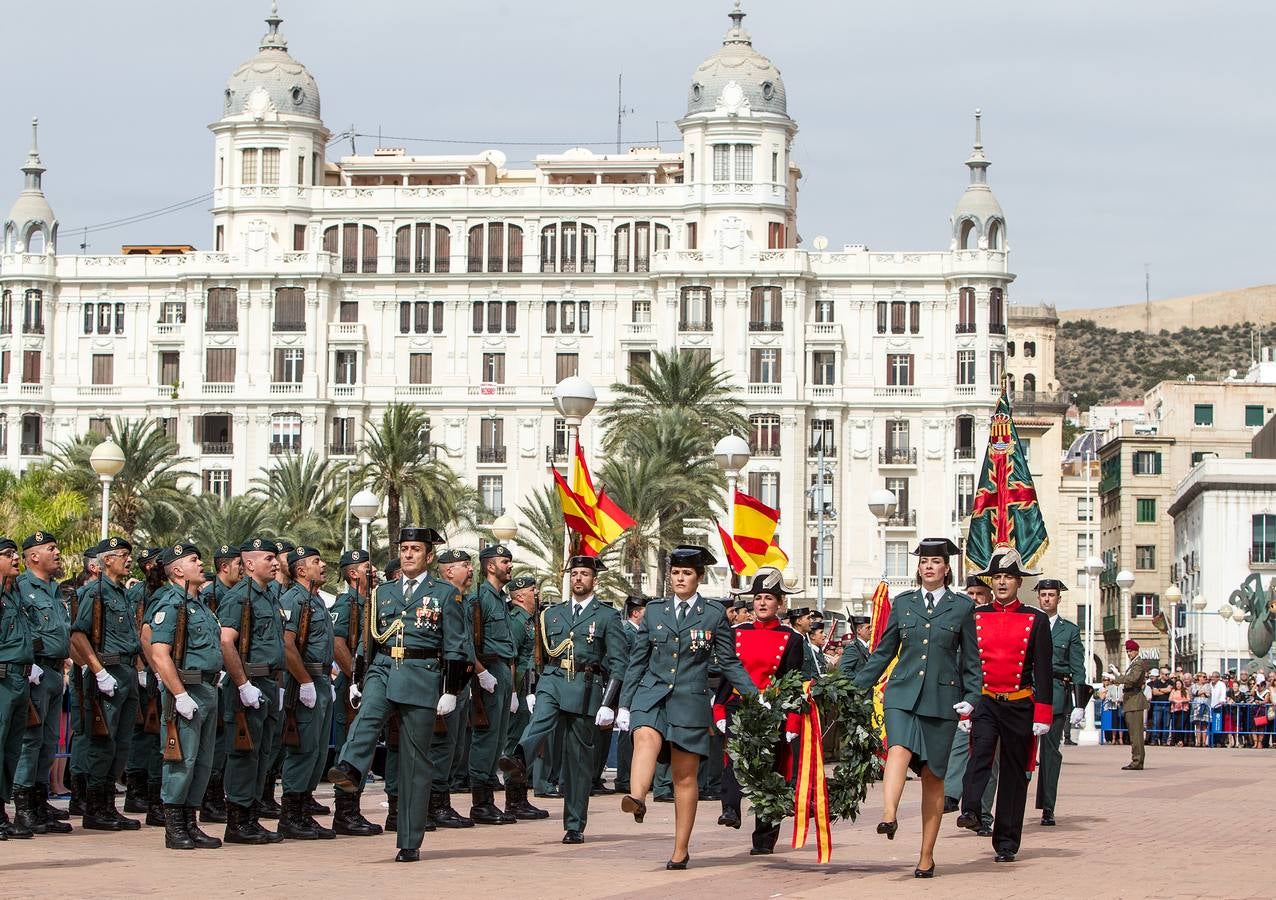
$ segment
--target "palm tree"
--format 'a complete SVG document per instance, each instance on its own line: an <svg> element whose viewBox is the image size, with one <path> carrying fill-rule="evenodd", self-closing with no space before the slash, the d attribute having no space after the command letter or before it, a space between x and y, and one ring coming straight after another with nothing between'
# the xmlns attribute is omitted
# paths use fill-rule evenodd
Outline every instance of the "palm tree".
<svg viewBox="0 0 1276 900"><path fill-rule="evenodd" d="M99 532L85 495L67 485L46 465L37 465L29 468L20 475L6 469L0 469L0 532L18 542L35 531L46 531L55 535L64 554L68 558L79 553L98 540Z"/></svg>
<svg viewBox="0 0 1276 900"><path fill-rule="evenodd" d="M284 457L264 475L253 479L251 493L264 502L264 526L280 536L286 536L299 545L315 545L326 553L340 549L346 517L341 480L346 464L319 459L312 451L300 456L290 454Z"/></svg>
<svg viewBox="0 0 1276 900"><path fill-rule="evenodd" d="M520 521L519 531L513 541L519 551L516 555L515 574L535 577L541 585L541 596L548 600L556 600L562 597L565 530L561 506L556 489L551 486L543 486L533 492L519 508L517 517ZM604 551L600 558L608 568L599 579L596 586L598 593L607 596L624 595L633 591L618 568L620 560L619 544L613 544Z"/></svg>
<svg viewBox="0 0 1276 900"><path fill-rule="evenodd" d="M264 530L266 519L266 505L261 498L248 494L236 496L225 499L213 493L201 493L194 500L190 526L187 535L206 555L205 562L211 562L212 550L223 544L236 545Z"/></svg>

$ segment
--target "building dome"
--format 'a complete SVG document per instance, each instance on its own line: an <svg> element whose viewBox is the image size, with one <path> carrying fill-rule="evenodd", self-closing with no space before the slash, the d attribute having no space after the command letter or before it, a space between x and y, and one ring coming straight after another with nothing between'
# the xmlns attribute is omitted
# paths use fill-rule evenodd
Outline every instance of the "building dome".
<svg viewBox="0 0 1276 900"><path fill-rule="evenodd" d="M0 233L0 248L7 252L37 252L54 253L59 224L42 189L42 176L46 170L40 160L38 149L38 121L32 120L32 145L25 164L21 170L24 174L24 187L11 209Z"/></svg>
<svg viewBox="0 0 1276 900"><path fill-rule="evenodd" d="M787 116L785 87L779 69L767 58L754 49L749 34L742 25L745 14L740 8L740 0L736 1L730 16L732 23L724 39L722 48L699 65L694 73L688 97L687 115L712 112L722 106L737 109L747 106L750 111L772 113ZM733 83L738 89L726 90Z"/></svg>
<svg viewBox="0 0 1276 900"><path fill-rule="evenodd" d="M320 99L317 83L306 67L288 54L286 39L278 32L281 22L276 3L266 21L270 31L263 37L257 54L236 68L228 80L224 95L223 117L247 113L259 117L272 108L279 114L320 119Z"/></svg>
<svg viewBox="0 0 1276 900"><path fill-rule="evenodd" d="M951 221L954 227L954 248L959 249L983 249L1004 250L1006 235L1004 213L987 181L987 170L991 164L985 155L982 142L981 111L977 109L975 113L975 142L971 155L966 162L970 172L970 180L956 207Z"/></svg>

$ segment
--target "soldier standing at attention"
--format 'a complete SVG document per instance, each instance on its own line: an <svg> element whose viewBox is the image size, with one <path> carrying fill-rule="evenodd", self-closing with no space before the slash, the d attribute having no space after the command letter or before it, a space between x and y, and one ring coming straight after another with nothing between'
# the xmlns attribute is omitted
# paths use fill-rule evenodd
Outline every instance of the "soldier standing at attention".
<svg viewBox="0 0 1276 900"><path fill-rule="evenodd" d="M260 795L255 804L256 811L262 818L277 819L282 815L281 805L275 798L276 786L282 770L284 750L282 735L284 718L281 712L276 724L278 731L275 739L274 754L267 769L267 776ZM282 598L292 586L293 580L287 564L287 557L297 546L284 538L274 541L278 566L272 588L272 595L278 613L282 616L283 610ZM280 708L283 704L283 679L286 671L281 666L277 685ZM329 809L310 809L314 814L327 814Z"/></svg>
<svg viewBox="0 0 1276 900"><path fill-rule="evenodd" d="M339 671L334 683L334 715L336 723L335 738L338 751L345 742L353 716L350 701L350 692L356 656L367 612L373 569L368 552L363 548L344 552L339 561L340 572L348 588L338 596L331 610L334 635L334 655ZM382 833L382 828L363 817L360 807L362 794L361 790L353 795L337 790L334 800L333 830L339 835L358 836L374 836Z"/></svg>
<svg viewBox="0 0 1276 900"><path fill-rule="evenodd" d="M204 797L214 755L219 699L216 684L223 663L219 621L198 592L204 581L203 563L194 544L181 543L163 550L160 561L169 583L157 592L144 630L151 649L152 666L166 696L160 722L165 751L162 793L165 817L165 846L170 849L217 849L222 841L201 831L195 814Z"/></svg>
<svg viewBox="0 0 1276 900"><path fill-rule="evenodd" d="M146 658L147 647L143 642L138 674L139 694L139 711L129 743L129 752L124 775L126 793L123 808L124 813L144 813L148 811L148 796L153 781L157 803L160 778L160 742L158 734L152 729L148 731L148 713L154 709L158 694L158 688ZM135 557L143 577L125 590L125 595L134 614L137 629L141 637L150 596L166 582L158 562L159 548L144 548Z"/></svg>
<svg viewBox="0 0 1276 900"><path fill-rule="evenodd" d="M621 628L625 641L625 650L626 668L629 656L634 646L639 628L646 610L647 598L640 595L631 595L626 597L624 608L624 621ZM632 734L628 731L620 731L617 742L617 767L614 787L617 792L630 793L630 772L633 750Z"/></svg>
<svg viewBox="0 0 1276 900"><path fill-rule="evenodd" d="M474 822L469 818L461 816L450 804L451 773L459 755L460 741L464 735L470 708L470 687L466 685L459 690L457 706L451 713L437 718L443 722L442 731L436 721L434 738L429 749L429 757L432 776L428 812L431 821L435 826L445 828L474 828ZM471 597L466 596L466 591L473 578L474 569L468 551L448 547L438 554L440 575L461 594L464 607L464 639L467 652L467 664L473 665L474 653L472 635Z"/></svg>
<svg viewBox="0 0 1276 900"><path fill-rule="evenodd" d="M569 560L570 599L551 606L540 618L544 673L536 688L535 711L512 754L501 759L501 767L510 774L510 786L525 798L527 787L527 759L534 759L561 721L566 733L562 771L564 844L583 844L594 770L594 743L610 736L621 689L620 679L627 662L627 645L617 610L599 601L594 592L597 575L604 567L595 557L575 556Z"/></svg>
<svg viewBox="0 0 1276 900"><path fill-rule="evenodd" d="M34 656L28 622L22 611L19 597L15 590L18 571L17 544L8 538L0 538L0 842L10 837L31 838L33 833L28 826L16 827L9 822L4 806L13 798L13 779L20 753L30 705L30 690Z"/></svg>
<svg viewBox="0 0 1276 900"><path fill-rule="evenodd" d="M85 729L88 720L82 716L80 707L81 695L89 689L85 684L87 671L74 664L71 671L71 685L80 684L85 690L72 690L70 701L70 722L73 734L78 740L72 740L68 760L68 768L71 773L71 799L67 809L74 815L83 816L87 810L88 779L87 772L87 754L90 743L89 734ZM70 596L66 600L69 618L73 621L88 589L95 582L102 570L96 555L98 544L92 544L83 551L81 572ZM147 819L154 817L154 824L163 827L162 806L156 806L159 802L157 796L153 804L147 805ZM59 560L59 573L54 577L59 577L64 564ZM143 794L144 801L149 801L149 795Z"/></svg>
<svg viewBox="0 0 1276 900"><path fill-rule="evenodd" d="M475 727L471 741L468 770L473 804L469 816L476 824L513 824L518 819L505 813L494 804L493 784L496 780L497 763L507 736L513 685L513 664L516 650L507 611L504 589L512 577L512 552L501 543L484 548L479 555L483 578L478 587L474 617L475 680L481 688L471 702L483 704L489 727Z"/></svg>
<svg viewBox="0 0 1276 900"><path fill-rule="evenodd" d="M88 808L82 826L90 830L138 830L142 823L122 817L115 808L115 784L123 773L138 707L136 661L141 649L134 614L124 593L123 582L131 567L131 546L124 538L112 537L99 543L96 555L103 570L96 581L88 583L71 630L71 652L77 663L88 668L97 688L85 696L97 695L81 713L91 722L100 718L106 729L95 735L93 726L85 730L90 735L86 758L88 781Z"/></svg>
<svg viewBox="0 0 1276 900"><path fill-rule="evenodd" d="M1061 742L1068 728L1079 724L1084 715L1084 707L1078 692L1085 689L1084 653L1079 626L1061 617L1058 612L1061 594L1068 589L1059 579L1039 579L1036 586L1039 607L1049 620L1052 646L1053 694L1053 716L1049 732L1041 738L1039 746L1040 759L1035 807L1042 810L1041 825L1052 826L1056 824L1054 813L1062 761Z"/></svg>
<svg viewBox="0 0 1276 900"><path fill-rule="evenodd" d="M275 542L258 536L241 545L241 557L247 576L220 600L218 611L221 633L220 637L226 674L221 701L224 725L232 736L225 771L227 806L226 842L258 845L282 841L283 837L261 826L253 803L261 796L281 731L280 691L276 680L283 663L283 620L272 593L277 562Z"/></svg>
<svg viewBox="0 0 1276 900"><path fill-rule="evenodd" d="M838 664L840 672L848 678L853 678L870 656L869 641L871 637L871 618L866 616L853 616L848 620L852 631L851 639L844 644L842 653Z"/></svg>
<svg viewBox="0 0 1276 900"><path fill-rule="evenodd" d="M1147 664L1139 655L1139 643L1129 638L1124 644L1129 664L1123 673L1116 670L1115 666L1110 667L1113 684L1123 686L1122 708L1128 731L1131 748L1131 762L1121 768L1125 770L1143 770L1145 761L1144 738L1144 726L1148 703L1143 691L1147 675Z"/></svg>
<svg viewBox="0 0 1276 900"><path fill-rule="evenodd" d="M536 703L535 691L540 672L536 648L537 624L536 579L530 576L520 576L511 580L509 605L511 629L516 639L515 686L511 708L517 701L517 707L511 719L503 755L511 755L531 719ZM526 777L516 786L507 776L505 787L505 812L517 818L531 820L548 818L549 811L533 806L527 799L528 789Z"/></svg>
<svg viewBox="0 0 1276 900"><path fill-rule="evenodd" d="M210 776L200 812L201 822L226 824L227 816L224 783L224 773L232 731L227 728L220 712L216 719L216 735ZM213 558L216 576L209 579L201 589L200 596L210 611L216 616L221 599L240 582L243 576L243 566L238 545L234 546L223 544L214 551Z"/></svg>

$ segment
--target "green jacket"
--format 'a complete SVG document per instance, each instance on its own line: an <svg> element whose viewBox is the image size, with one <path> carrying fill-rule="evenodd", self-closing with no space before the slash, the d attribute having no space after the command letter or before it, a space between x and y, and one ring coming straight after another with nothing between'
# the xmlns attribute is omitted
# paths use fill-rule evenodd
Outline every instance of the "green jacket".
<svg viewBox="0 0 1276 900"><path fill-rule="evenodd" d="M25 571L16 578L18 594L27 619L36 657L63 660L70 656L70 619L68 611L59 594L56 582L45 582L29 571Z"/></svg>
<svg viewBox="0 0 1276 900"><path fill-rule="evenodd" d="M1075 692L1073 688L1085 681L1084 651L1080 630L1076 624L1059 616L1050 631L1053 650L1052 663L1054 680L1053 713L1057 715L1069 712L1075 702Z"/></svg>
<svg viewBox="0 0 1276 900"><path fill-rule="evenodd" d="M27 664L32 663L34 658L31 635L28 621L22 610L22 605L16 590L4 590L0 595L0 663Z"/></svg>
<svg viewBox="0 0 1276 900"><path fill-rule="evenodd" d="M577 620L573 621L571 601L556 603L541 613L544 670L536 691L555 696L560 710L583 715L595 715L601 703L609 678L623 679L629 658L628 649L620 616L616 609L594 597ZM570 675L562 666L570 661L575 673Z"/></svg>
<svg viewBox="0 0 1276 900"><path fill-rule="evenodd" d="M334 635L332 621L322 597L317 594L312 595L299 585L294 584L283 596L284 632L291 632L298 641L301 612L309 603L310 613L306 644L298 647L303 664L320 664L324 669L321 679L326 682L330 676L330 670L334 659L333 642Z"/></svg>
<svg viewBox="0 0 1276 900"><path fill-rule="evenodd" d="M963 700L974 706L982 693L982 673L973 614L974 604L969 597L946 588L931 614L927 613L923 592L919 589L906 591L893 600L889 619L879 644L855 677L855 684L863 689L873 687L898 652L899 658L886 685L884 707L911 711L919 715L952 720L959 718L952 706Z"/></svg>
<svg viewBox="0 0 1276 900"><path fill-rule="evenodd" d="M663 704L666 718L672 726L711 728L713 719L712 708L713 693L708 683L710 665L716 667L740 694L754 696L759 692L737 656L734 633L721 603L696 595L692 598L687 616L680 624L676 619L675 597L647 604L645 617L639 628L624 678L620 706L632 710L649 711Z"/></svg>
<svg viewBox="0 0 1276 900"><path fill-rule="evenodd" d="M73 632L81 632L92 641L92 625L95 607L100 599L102 604L101 623L101 646L93 648L98 652L137 655L140 651L140 641L136 627L136 606L127 599L123 588L103 575L85 583L75 620L70 627Z"/></svg>
<svg viewBox="0 0 1276 900"><path fill-rule="evenodd" d="M281 608L276 598L275 582L268 583L262 590L251 577L244 577L228 592L220 597L217 613L221 626L238 631L241 625L241 614L246 603L250 606L250 639L247 658L240 661L244 664L263 664L278 668L283 666L283 629L284 621Z"/></svg>
<svg viewBox="0 0 1276 900"><path fill-rule="evenodd" d="M366 599L350 588L338 595L329 612L335 638L348 641L351 653L355 653L360 641L366 610ZM353 636L354 640L349 640Z"/></svg>
<svg viewBox="0 0 1276 900"><path fill-rule="evenodd" d="M378 645L376 661L387 666L387 699L398 704L434 709L444 689L444 663L467 661L463 598L453 586L426 574L410 598L404 596L402 578L379 585L374 596L376 633L383 636L393 627L397 632ZM394 659L396 647L424 654L426 658Z"/></svg>
<svg viewBox="0 0 1276 900"><path fill-rule="evenodd" d="M173 663L183 669L216 672L222 668L223 660L220 642L220 624L201 594L198 598L186 597L186 636L183 660L174 659ZM170 584L155 591L148 606L148 613L152 631L151 644L166 644L173 648L176 643L177 613L184 598L180 590Z"/></svg>
<svg viewBox="0 0 1276 900"><path fill-rule="evenodd" d="M517 604L509 603L508 614L511 630L515 638L515 692L521 692L524 676L534 665L535 637L535 622L531 615Z"/></svg>
<svg viewBox="0 0 1276 900"><path fill-rule="evenodd" d="M848 678L853 678L856 674L865 664L869 658L869 651L857 638L853 638L843 646L843 650L839 665L839 671Z"/></svg>
<svg viewBox="0 0 1276 900"><path fill-rule="evenodd" d="M477 596L482 622L482 646L477 646L477 634L474 638L476 645L474 649L478 658L497 657L503 660L512 661L516 655L515 638L508 614L507 599L503 592L499 592L485 579L478 585Z"/></svg>

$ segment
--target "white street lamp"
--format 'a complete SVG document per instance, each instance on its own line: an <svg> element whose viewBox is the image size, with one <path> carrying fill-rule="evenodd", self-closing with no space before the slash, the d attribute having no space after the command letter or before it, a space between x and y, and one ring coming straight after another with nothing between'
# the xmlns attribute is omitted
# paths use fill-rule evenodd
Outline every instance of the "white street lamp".
<svg viewBox="0 0 1276 900"><path fill-rule="evenodd" d="M885 524L895 514L897 506L897 499L895 493L884 488L875 490L869 494L868 508L877 520L878 526L878 546L882 553L881 577L884 582L887 577L887 562L885 546Z"/></svg>
<svg viewBox="0 0 1276 900"><path fill-rule="evenodd" d="M1177 609L1182 600L1182 593L1175 583L1171 583L1164 592L1163 597L1169 610L1167 627L1169 667L1171 671L1175 669L1176 649L1175 625L1177 621Z"/></svg>
<svg viewBox="0 0 1276 900"><path fill-rule="evenodd" d="M1130 590L1134 583L1135 577L1131 571L1122 569L1117 575L1115 580L1121 592L1122 604L1122 644L1130 639Z"/></svg>
<svg viewBox="0 0 1276 900"><path fill-rule="evenodd" d="M1095 653L1095 581L1105 569L1104 562L1099 556L1092 555L1086 558L1084 567L1087 575L1086 593L1087 611L1086 650L1086 672L1089 679L1090 664L1093 664ZM1099 741L1099 733L1096 727L1092 708L1088 704L1082 730L1078 737L1079 745L1097 745ZM1097 706L1097 699L1092 698L1091 703Z"/></svg>
<svg viewBox="0 0 1276 900"><path fill-rule="evenodd" d="M361 528L361 548L368 551L368 531L369 525L380 509L380 498L369 489L365 488L360 490L351 498L349 506L350 512L359 520ZM391 536L392 542L395 536Z"/></svg>
<svg viewBox="0 0 1276 900"><path fill-rule="evenodd" d="M725 473L727 484L725 511L728 526L734 533L734 510L737 485L740 472L748 463L751 457L751 450L747 442L738 435L730 434L718 440L713 449L713 459L718 468Z"/></svg>
<svg viewBox="0 0 1276 900"><path fill-rule="evenodd" d="M553 402L556 409L563 418L567 429L567 444L569 453L575 453L575 446L579 439L579 430L583 420L594 408L597 402L597 392L590 382L579 376L569 376L556 385L553 394ZM569 577L565 568L571 554L571 544L570 529L564 525L564 568L562 597L565 601L570 595Z"/></svg>
<svg viewBox="0 0 1276 900"><path fill-rule="evenodd" d="M111 482L122 470L125 464L125 457L120 447L112 439L108 438L96 446L90 456L90 465L100 479L102 486L100 537L105 540L108 530L110 491Z"/></svg>
<svg viewBox="0 0 1276 900"><path fill-rule="evenodd" d="M505 542L511 541L517 536L519 529L517 521L511 516L507 514L503 514L495 519L491 524L490 529L493 535L498 541Z"/></svg>

